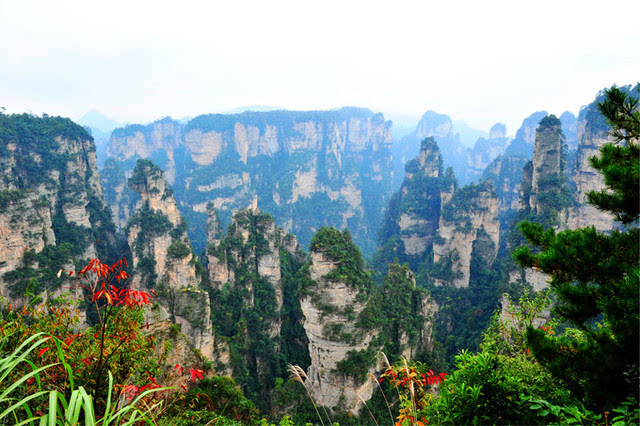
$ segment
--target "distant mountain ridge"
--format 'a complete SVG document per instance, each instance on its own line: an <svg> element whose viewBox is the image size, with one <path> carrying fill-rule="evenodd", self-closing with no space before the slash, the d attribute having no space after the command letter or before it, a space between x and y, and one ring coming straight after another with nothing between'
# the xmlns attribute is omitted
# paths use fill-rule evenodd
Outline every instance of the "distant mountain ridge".
<svg viewBox="0 0 640 426"><path fill-rule="evenodd" d="M196 117L184 125L168 117L147 125L131 125L113 130L106 154L117 161L125 174L130 172L138 158L151 159L163 169L190 227L190 236L197 250L204 248L204 228L206 205L211 201L219 212L223 223L228 224L233 211L254 205L274 216L276 223L287 231L296 234L303 246L308 244L314 231L326 225L349 229L364 252L370 254L375 250L375 237L387 198L390 194L393 175L391 164L391 124L383 115L364 108L346 107L337 110L323 111L290 111L244 112L240 114L209 114ZM115 182L103 181L108 194ZM116 218L120 216L121 207L113 206Z"/></svg>
<svg viewBox="0 0 640 426"><path fill-rule="evenodd" d="M100 112L96 110L90 110L80 118L77 122L82 125L97 129L105 133L110 133L114 129L123 126L123 123L113 119Z"/></svg>

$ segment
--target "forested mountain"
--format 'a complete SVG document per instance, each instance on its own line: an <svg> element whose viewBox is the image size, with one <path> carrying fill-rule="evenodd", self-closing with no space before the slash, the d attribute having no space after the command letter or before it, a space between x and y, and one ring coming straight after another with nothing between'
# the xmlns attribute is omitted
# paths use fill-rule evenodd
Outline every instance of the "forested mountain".
<svg viewBox="0 0 640 426"><path fill-rule="evenodd" d="M298 112L288 111L252 112L230 115L205 115L194 118L185 124L166 118L146 126L132 125L113 131L107 155L114 158L126 175L130 173L138 158L150 159L163 170L174 191L182 212L189 224L189 234L198 253L205 247L204 227L207 203L212 202L218 211L223 224L228 225L233 211L254 205L272 215L278 225L295 234L304 245L308 244L314 231L323 226L347 227L364 252L369 254L375 250L375 237L393 181L391 162L391 123L385 121L382 115L360 108L343 108L339 110ZM104 179L105 190L110 194L121 227L125 225L127 201L119 202L124 195L117 182ZM112 162L104 165L115 174L117 167Z"/></svg>
<svg viewBox="0 0 640 426"><path fill-rule="evenodd" d="M63 280L54 275L61 267L98 256L110 261L123 254L115 239L116 231L103 195L96 164L95 147L91 136L82 128L68 119L47 116L37 117L26 114L14 115L0 114L0 226L0 280L0 295L22 296L29 285L36 294L45 290L54 291L62 286Z"/></svg>
<svg viewBox="0 0 640 426"><path fill-rule="evenodd" d="M557 229L577 228L591 223L603 231L614 228L613 217L586 204L586 192L604 187L602 179L586 160L608 141L607 127L594 102L582 109L577 120L571 113L564 113L562 120L540 111L525 119L515 138L507 145L501 125L494 126L489 145L483 138L467 153L481 152L483 144L504 150L484 170L478 184L459 185L453 168L445 169L437 135L423 140L419 156L407 163L405 179L400 189L391 197L379 235L379 248L372 261L375 270L381 273L394 258L408 263L417 276L418 285L430 290L439 306L436 335L444 344L450 357L460 349L476 345L493 312L499 305L500 294L506 291L516 296L528 286L538 291L547 287L548 276L531 269L522 269L513 262L510 255L512 250L525 242L516 225L520 220L532 220ZM442 130L450 134L447 117L439 116ZM570 149L564 131L566 127L575 149Z"/></svg>
<svg viewBox="0 0 640 426"><path fill-rule="evenodd" d="M605 188L604 179L588 160L613 138L596 102L582 108L577 119L568 112L559 118L540 111L525 119L514 140L508 141L504 125L494 125L489 136L460 152L448 116L427 112L411 137L422 136L416 157L406 162L401 188L391 195L393 178L390 123L368 110L351 108L320 112L277 111L196 117L185 124L166 118L145 126L135 125L113 130L107 159L98 177L95 143L86 129L60 117L0 114L0 295L15 306L29 305L37 295L48 301L62 294L72 277L65 274L94 257L112 263L124 258L131 276L121 289L135 288L153 296L153 303L138 312L137 326L153 337L157 377L168 378L172 369L188 362L200 373L231 376L256 408L275 417L293 413L295 423L315 422L322 406L326 416L345 424L364 421L362 400L381 405L379 353L383 351L389 364L405 359L429 363L429 368L451 369L462 349L486 351L492 327L514 307L505 294L517 301L524 293L548 289L552 267L520 248L520 265L510 254L528 243L517 224L524 220L539 224L531 236L548 230L548 235L589 225L628 244L634 236L633 219L623 227L612 214L586 204L590 191ZM82 310L82 327L99 322L98 308L85 302L74 305ZM546 324L550 314L538 310L528 319ZM522 365L548 377L527 358ZM71 297L83 301L84 293L77 287ZM502 359L490 372L500 371L508 362ZM477 182L461 184L457 173ZM312 387L314 406L304 393ZM617 204L602 193L603 203ZM507 356L498 349L491 356Z"/></svg>

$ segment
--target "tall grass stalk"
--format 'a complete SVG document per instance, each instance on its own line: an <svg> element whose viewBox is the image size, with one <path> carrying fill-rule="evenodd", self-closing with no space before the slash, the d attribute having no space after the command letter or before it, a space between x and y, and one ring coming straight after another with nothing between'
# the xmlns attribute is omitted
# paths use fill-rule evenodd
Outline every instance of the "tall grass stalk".
<svg viewBox="0 0 640 426"><path fill-rule="evenodd" d="M391 424L395 424L391 410L390 405L382 388L379 381L378 380L372 373L369 373L369 379L373 381L378 387L383 397L388 410L390 416Z"/></svg>
<svg viewBox="0 0 640 426"><path fill-rule="evenodd" d="M375 418L375 417L366 403L366 402L358 393L359 403L361 402L366 407L369 412L372 419L376 425L376 426L380 426Z"/></svg>
<svg viewBox="0 0 640 426"><path fill-rule="evenodd" d="M380 351L379 356L380 354L380 365L385 371L392 368L387 357L385 353ZM394 387L398 396L398 400L401 400L401 397L400 392L397 386ZM385 401L387 401L387 405L390 411L389 405L385 395ZM392 423L395 424L395 421L392 420Z"/></svg>
<svg viewBox="0 0 640 426"><path fill-rule="evenodd" d="M417 411L415 398L415 394L414 385L412 380L409 380L409 386L411 397L411 401L413 412L413 418L415 422L417 419ZM408 378L410 377L410 373L407 360L403 355L401 358L403 362L405 369L407 377Z"/></svg>
<svg viewBox="0 0 640 426"><path fill-rule="evenodd" d="M302 368L296 365L289 364L288 369L291 375L289 376L294 380L300 382L304 387L312 403L323 426L324 426L324 422L320 414L315 401L308 389L306 384L308 382L314 393L319 401L317 393L315 389L308 378L308 377ZM332 420L324 406L322 406L324 412L328 419L330 424L332 424Z"/></svg>

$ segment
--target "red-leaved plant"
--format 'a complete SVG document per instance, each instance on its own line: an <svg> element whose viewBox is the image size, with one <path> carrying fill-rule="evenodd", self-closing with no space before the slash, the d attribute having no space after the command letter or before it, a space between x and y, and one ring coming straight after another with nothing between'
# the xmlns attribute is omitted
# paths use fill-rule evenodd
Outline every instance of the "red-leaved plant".
<svg viewBox="0 0 640 426"><path fill-rule="evenodd" d="M77 277L76 284L87 291L96 310L99 323L93 328L95 341L98 351L81 360L91 369L91 387L95 401L100 401L106 384L105 380L106 374L112 360L125 360L124 356L117 357L129 346L141 337L139 332L140 328L141 313L139 308L149 304L152 298L151 294L129 288L127 281L131 276L123 269L127 266L126 258L120 260L111 266L105 264L95 257L83 268L79 272L59 270L58 275L67 273L70 278ZM151 374L147 372L148 378L153 378Z"/></svg>
<svg viewBox="0 0 640 426"><path fill-rule="evenodd" d="M398 392L399 400L399 411L396 420L396 426L412 425L425 426L428 422L423 414L427 407L433 394L431 390L441 384L446 379L447 373L435 373L420 362L412 362L410 365L403 356L401 360L392 365L386 364L386 371L379 377L378 382L389 381Z"/></svg>
<svg viewBox="0 0 640 426"><path fill-rule="evenodd" d="M24 394L29 395L39 389L58 390L63 396L82 385L93 397L96 415L100 417L107 404L106 400L109 389L109 371L113 378L113 391L120 392L119 405L126 404L147 390L161 388L156 379L162 376L159 366L161 359L154 357L154 339L144 330L150 326L144 322L143 306L151 304L152 294L131 288L129 274L123 269L128 265L125 258L110 266L103 263L98 259L92 259L85 267L78 271L59 270L58 276L66 275L72 287L84 289L87 302L95 314L95 325L87 328L81 322L77 301L60 298L42 303L41 299L34 296L32 303L17 311L8 305L0 310L0 339L5 347L13 347L39 331L50 338L23 363L12 371L11 375L17 379L27 373L37 365L52 365L37 376L37 381L33 378L25 382ZM193 382L203 378L205 372L195 367L188 370ZM35 412L46 410L46 401L33 400ZM149 396L155 400L167 398L166 392L156 392ZM175 382L181 381L179 377L174 377Z"/></svg>

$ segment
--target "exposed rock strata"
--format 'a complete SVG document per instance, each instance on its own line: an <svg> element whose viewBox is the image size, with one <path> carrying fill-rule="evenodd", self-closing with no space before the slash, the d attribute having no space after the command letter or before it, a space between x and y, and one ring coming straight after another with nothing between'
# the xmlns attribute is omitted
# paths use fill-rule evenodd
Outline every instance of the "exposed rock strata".
<svg viewBox="0 0 640 426"><path fill-rule="evenodd" d="M140 205L136 213L131 219L127 228L127 238L132 251L133 265L143 287L148 290L155 289L158 294L157 300L165 314L154 317L160 321L170 320L181 326L182 330L188 337L192 345L201 351L204 356L211 358L215 350L208 293L199 290L199 280L190 242L186 234L186 226L178 210L177 204L161 170L149 161L139 161L129 182L129 187L140 195Z"/></svg>
<svg viewBox="0 0 640 426"><path fill-rule="evenodd" d="M311 360L306 386L314 388L320 405L345 411L356 413L360 399L369 400L374 389L368 375L377 371L377 356L384 347L392 347L399 352L388 355L402 355L413 357L419 352L423 354L432 350L432 321L436 307L424 291L416 288L414 276L406 265L391 264L380 288L374 284L357 249L346 232L323 228L312 239L311 260L308 271L309 281L302 290L301 305L304 321L303 326L309 341L309 352ZM372 312L385 312L389 317L371 319Z"/></svg>
<svg viewBox="0 0 640 426"><path fill-rule="evenodd" d="M401 208L397 223L406 254L410 256L418 256L431 248L433 237L437 231L442 197L439 179L443 174L442 159L437 144L433 138L428 138L422 142L420 154L417 159L407 165L405 181L400 191L401 203ZM445 192L449 193L450 188L445 186Z"/></svg>
<svg viewBox="0 0 640 426"><path fill-rule="evenodd" d="M484 171L495 158L504 153L509 140L506 136L506 127L500 123L496 123L491 129L489 139L479 138L472 149L467 149L467 160L466 177L467 181L474 181L481 177Z"/></svg>
<svg viewBox="0 0 640 426"><path fill-rule="evenodd" d="M591 167L589 159L594 156L598 156L600 148L607 143L612 142L608 134L609 128L593 103L582 109L578 119L577 130L578 143L576 165L572 173L573 180L576 186L576 196L577 206L569 211L568 227L574 229L592 225L602 232L614 228L614 218L610 213L601 211L587 203L586 194L590 191L597 191L605 188L603 175Z"/></svg>
<svg viewBox="0 0 640 426"><path fill-rule="evenodd" d="M467 186L457 192L449 203L443 206L443 213L440 217L438 232L439 237L433 245L433 263L441 262L446 259L451 262L450 266L452 274L452 279L446 281L438 278L435 280L437 285L449 284L457 288L469 286L472 254L478 245L482 245L482 250L475 250L475 256L483 256L484 264L490 268L496 258L500 239L499 200L490 182L479 185Z"/></svg>
<svg viewBox="0 0 640 426"><path fill-rule="evenodd" d="M325 277L338 266L322 252L312 252L311 278L316 284L313 297L306 297L301 300L301 306L305 319L304 326L309 342L309 351L311 358L311 365L308 370L309 383L317 390L318 403L327 407L336 407L344 400L344 410L355 412L359 395L365 400L370 399L373 392L373 383L368 380L363 383L358 382L355 378L336 371L339 362L347 358L348 352L366 350L370 342L377 334L376 329L366 332L356 329L353 321L344 312L347 307L353 317L357 317L364 309L367 304L358 298L359 291L338 280L329 279ZM327 330L338 326L343 334L359 335L356 342L349 342L327 335ZM374 373L374 367L369 371Z"/></svg>
<svg viewBox="0 0 640 426"><path fill-rule="evenodd" d="M46 116L38 117L25 114L8 116L0 114L0 205L0 293L8 298L12 290L4 280L5 274L22 266L23 253L30 250L38 261L25 265L22 278L13 276L11 285L25 286L20 281L29 280L28 273L34 278L46 272L47 268L57 267L50 264L39 264L43 260L39 255L46 247L53 248L55 255L53 260L58 268L64 266L72 269L71 261L109 255L115 244L115 237L98 176L94 142L86 130L66 119ZM61 285L60 279L55 281L38 279L34 291L50 294L58 294L57 290L48 287ZM67 243L65 250L58 250L62 243Z"/></svg>
<svg viewBox="0 0 640 426"><path fill-rule="evenodd" d="M252 280L245 280L241 283L236 283L236 269L242 269L244 275L248 271L269 282L273 289L276 303L272 307L273 311L279 313L282 308L283 298L280 247L287 247L292 254L299 255L300 250L294 237L283 232L275 226L273 219L269 216L260 214L258 210L242 210L238 212L234 216L231 228L232 232L223 241L216 212L211 205L208 211L208 242L207 259L209 274L209 279L214 288L220 289L225 284L232 286L243 284L249 296L248 306L252 306L254 302L254 284ZM269 325L271 338L279 335L281 323L279 316Z"/></svg>
<svg viewBox="0 0 640 426"><path fill-rule="evenodd" d="M278 111L229 115L209 115L197 117L184 126L167 118L147 126L134 125L114 130L107 154L117 159L126 170L130 170L133 158L151 158L164 169L176 192L176 196L183 211L204 212L207 203L212 201L224 223L228 223L234 211L246 207L249 201L257 198L258 208L271 213L279 225L296 234L307 245L314 230L324 225L349 228L364 250L372 251L374 238L391 186L393 172L391 165L391 122L385 121L383 116L364 109L345 108L335 111L300 112ZM204 233L204 215L192 215L203 223L191 224L190 234ZM320 205L326 212L325 216L313 214Z"/></svg>
<svg viewBox="0 0 640 426"><path fill-rule="evenodd" d="M540 194L550 191L557 191L559 185L562 185L564 163L566 154L564 146L565 140L561 127L561 121L552 115L540 121L540 125L536 131L536 135L533 158L533 163L531 181L531 190L529 200L529 207L536 212L542 212L545 207L549 207L561 210L566 206L546 206L547 202L539 199Z"/></svg>
<svg viewBox="0 0 640 426"><path fill-rule="evenodd" d="M506 218L513 215L513 213L521 208L521 181L523 176L522 172L523 168L527 161L527 157L520 155L502 155L493 160L491 164L485 169L482 179L491 181L500 200L500 218ZM503 226L508 225L503 222Z"/></svg>

